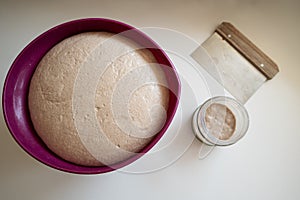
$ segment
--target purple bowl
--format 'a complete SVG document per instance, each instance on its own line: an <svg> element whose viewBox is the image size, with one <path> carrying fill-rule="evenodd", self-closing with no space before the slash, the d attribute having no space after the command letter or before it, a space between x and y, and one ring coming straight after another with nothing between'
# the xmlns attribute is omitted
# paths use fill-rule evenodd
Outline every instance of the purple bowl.
<svg viewBox="0 0 300 200"><path fill-rule="evenodd" d="M51 167L62 171L79 174L96 174L108 172L121 168L131 163L139 158L153 147L160 139L166 131L172 120L176 111L178 105L180 92L180 82L173 65L163 50L152 40L145 34L131 26L114 20L98 18L90 18L72 21L59 25L47 31L39 36L23 49L13 63L8 73L4 84L2 101L3 105L3 111L6 123L12 135L18 144L30 155L41 162ZM167 78L170 89L169 107L167 113L167 121L162 129L150 142L147 146L134 156L126 160L111 166L92 167L79 165L66 161L55 154L50 150L47 147L39 137L33 127L29 113L28 106L28 101L27 97L31 78L39 62L46 53L55 45L66 38L76 34L90 31L104 31L114 33L125 33L124 36L132 40L151 51L159 63L169 67L164 71Z"/></svg>

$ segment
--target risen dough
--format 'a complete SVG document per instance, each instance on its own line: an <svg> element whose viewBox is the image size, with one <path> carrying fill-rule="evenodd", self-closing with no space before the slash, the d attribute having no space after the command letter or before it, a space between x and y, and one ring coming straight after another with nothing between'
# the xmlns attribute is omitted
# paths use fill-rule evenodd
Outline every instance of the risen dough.
<svg viewBox="0 0 300 200"><path fill-rule="evenodd" d="M149 50L132 50L138 46L121 37L116 37L113 42L116 46L121 45L125 46L131 52L116 59L112 58L110 63L103 74L99 75L97 87L96 85L94 108L95 115L102 130L102 134L113 144L111 148L105 148L91 137L91 146L86 146L90 143L83 143L76 128L74 121L74 115L72 107L74 91L74 85L80 69L90 59L97 59L92 57L94 50L102 48L103 42L112 37L112 34L104 32L89 32L73 36L64 40L52 48L43 58L39 64L32 78L30 86L28 99L31 118L35 129L46 145L55 153L66 160L81 165L92 166L109 165L123 160L132 155L119 153L118 155L118 148L130 152L139 152L153 137L144 138L126 133L115 123L112 107L112 96L117 85L120 80L134 69L152 62L157 62ZM148 84L136 89L131 95L128 102L128 112L133 124L142 129L148 130L151 119L149 112L154 104L158 104L167 110L169 96L168 89L157 84ZM165 78L161 69L153 69L149 67L149 74L147 75L153 79L164 82ZM105 156L109 159L103 162L95 157L92 152L97 152ZM109 55L115 48L106 48L100 50ZM101 65L103 61L99 60L98 63L100 67L106 67ZM136 78L143 79L146 77L141 76Z"/></svg>

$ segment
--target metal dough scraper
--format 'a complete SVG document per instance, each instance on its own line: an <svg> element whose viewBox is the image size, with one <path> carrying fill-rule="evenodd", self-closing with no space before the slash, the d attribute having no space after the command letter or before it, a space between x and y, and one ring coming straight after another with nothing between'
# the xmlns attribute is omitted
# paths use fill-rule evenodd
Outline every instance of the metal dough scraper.
<svg viewBox="0 0 300 200"><path fill-rule="evenodd" d="M264 53L231 24L227 22L223 22L208 39L191 54L192 58L196 61L233 96L243 104L247 102L247 101L264 82L273 78L279 71L278 66Z"/></svg>

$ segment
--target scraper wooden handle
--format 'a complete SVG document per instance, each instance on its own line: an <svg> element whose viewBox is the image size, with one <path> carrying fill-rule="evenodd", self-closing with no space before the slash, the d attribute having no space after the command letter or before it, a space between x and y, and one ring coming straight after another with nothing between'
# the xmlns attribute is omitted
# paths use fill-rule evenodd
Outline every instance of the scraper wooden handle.
<svg viewBox="0 0 300 200"><path fill-rule="evenodd" d="M238 30L231 24L227 22L223 22L222 24L217 27L216 32L242 55L255 67L268 79L272 79L279 71L279 69L275 62L274 62L263 52L256 46Z"/></svg>

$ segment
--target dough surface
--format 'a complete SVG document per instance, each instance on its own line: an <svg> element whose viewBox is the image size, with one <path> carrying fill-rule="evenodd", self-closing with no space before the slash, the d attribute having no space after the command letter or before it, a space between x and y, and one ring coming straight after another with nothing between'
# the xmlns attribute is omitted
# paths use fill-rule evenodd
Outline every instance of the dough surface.
<svg viewBox="0 0 300 200"><path fill-rule="evenodd" d="M156 60L150 51L145 49L141 50L134 50L138 45L121 37L117 37L111 33L101 32L86 32L68 38L59 43L50 50L42 59L37 67L30 84L28 99L30 115L35 129L38 134L47 146L56 154L67 161L86 166L93 166L110 165L126 159L133 154L119 153L120 150L127 152L138 152L149 143L153 136L140 137L119 127L116 122L113 108L114 104L113 98L122 99L118 94L114 96L119 82L135 70L142 66L147 68L147 77L142 75L135 78L142 80L149 78L158 82L166 82L162 69L150 67L149 63L155 63ZM117 47L122 46L130 52L115 58L110 59L107 66L103 66L101 59L97 60L97 66L106 68L98 77L95 93L89 93L85 95L93 95L94 114L101 130L97 136L87 130L85 134L79 133L74 118L73 98L74 92L74 86L80 70L89 59L98 59L93 56L95 51L109 55L115 51L114 47L119 48ZM153 105L159 105L166 110L168 110L169 90L161 85L152 83L139 86L128 96L127 108L130 121L127 123L131 123L142 130L151 132L153 128L149 125L151 121L151 110L153 110ZM112 43L115 45L110 48L102 44L114 36ZM104 138L111 143L110 147L100 145ZM89 142L83 142L82 135L87 135ZM105 155L105 160L100 160L94 152L98 153L100 157ZM92 116L87 116L86 120L90 120Z"/></svg>
<svg viewBox="0 0 300 200"><path fill-rule="evenodd" d="M205 116L205 123L207 128L209 132L217 138L221 140L228 140L234 133L236 126L236 120L234 115L230 109L225 105L217 103L213 103L207 108Z"/></svg>

